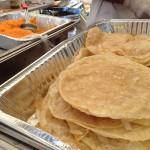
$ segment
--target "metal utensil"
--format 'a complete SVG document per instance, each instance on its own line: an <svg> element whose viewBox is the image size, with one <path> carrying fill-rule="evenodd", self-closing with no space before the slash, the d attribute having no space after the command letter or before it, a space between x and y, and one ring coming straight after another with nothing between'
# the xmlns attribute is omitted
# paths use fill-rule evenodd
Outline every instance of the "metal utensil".
<svg viewBox="0 0 150 150"><path fill-rule="evenodd" d="M25 11L25 23L21 24L20 27L21 28L25 30L32 30L30 31L35 32L37 28L37 25L32 24L29 19L29 16L28 7L25 3L24 1L22 4L22 7Z"/></svg>

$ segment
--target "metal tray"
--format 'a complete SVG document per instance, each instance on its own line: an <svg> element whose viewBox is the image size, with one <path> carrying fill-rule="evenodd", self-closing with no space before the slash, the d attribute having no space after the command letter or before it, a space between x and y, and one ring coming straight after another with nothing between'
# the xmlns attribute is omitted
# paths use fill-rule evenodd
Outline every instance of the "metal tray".
<svg viewBox="0 0 150 150"><path fill-rule="evenodd" d="M54 33L52 32L57 31L61 28L65 26L71 22L71 20L69 19L61 18L53 16L48 16L40 14L34 14L30 13L29 16L31 18L36 17L36 22L37 20L38 26L42 29L47 29L49 26L54 25L54 24L58 26L54 28L46 31L40 34L38 34L39 36L35 36L28 38L15 38L8 36L6 36L2 34L0 34L0 47L4 49L10 49L15 48L15 47L20 45L26 42L32 41L40 38L40 36L48 35L49 34ZM19 11L17 12L7 13L1 16L0 17L0 22L7 20L15 20L19 19L24 18L24 13Z"/></svg>
<svg viewBox="0 0 150 150"><path fill-rule="evenodd" d="M48 88L51 83L59 74L63 70L70 64L75 54L80 48L83 44L88 30L87 30L71 39L69 39L63 42L54 48L28 67L9 80L0 87L0 114L1 130L6 133L21 139L25 142L27 142L34 146L39 148L39 145L43 149L73 150L70 146L60 141L56 138L49 134L35 127L34 120L32 120L33 122L29 122L29 118L34 114L35 110L34 105L34 101L38 95L39 96L43 97L46 95ZM106 32L126 32L134 34L150 34L150 20L122 20L124 21L116 20L107 20L98 23L93 26L97 26Z"/></svg>

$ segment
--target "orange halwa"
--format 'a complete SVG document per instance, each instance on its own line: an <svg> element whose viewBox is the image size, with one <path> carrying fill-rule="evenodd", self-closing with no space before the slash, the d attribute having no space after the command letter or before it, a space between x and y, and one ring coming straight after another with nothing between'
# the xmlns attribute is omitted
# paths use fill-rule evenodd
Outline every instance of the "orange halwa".
<svg viewBox="0 0 150 150"><path fill-rule="evenodd" d="M16 38L21 38L31 34L33 34L33 32L29 30L25 30L20 28L20 25L24 23L25 23L25 19L22 19L18 20L8 20L1 22L0 23L0 34L7 35L5 36L10 36ZM44 32L57 26L58 25L55 25L51 26L47 29L45 30L38 28L35 33L39 34ZM31 19L30 22L36 25L38 25L36 21L36 18L35 17Z"/></svg>

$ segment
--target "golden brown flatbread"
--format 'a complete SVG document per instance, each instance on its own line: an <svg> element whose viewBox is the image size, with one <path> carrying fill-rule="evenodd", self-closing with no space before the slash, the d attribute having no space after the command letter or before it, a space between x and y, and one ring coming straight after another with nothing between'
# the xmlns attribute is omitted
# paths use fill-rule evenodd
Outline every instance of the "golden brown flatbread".
<svg viewBox="0 0 150 150"><path fill-rule="evenodd" d="M48 106L49 94L47 94L45 98L44 98L42 102L38 102L38 106L36 103L37 111L36 109L39 122L39 127L43 130L49 133L57 138L58 138L67 144L71 145L74 149L79 148L83 150L91 150L89 146L80 141L75 140L74 136L71 134L69 125L68 124L66 121L58 119L53 116L49 110Z"/></svg>
<svg viewBox="0 0 150 150"><path fill-rule="evenodd" d="M122 49L121 45L129 41L132 36L131 34L115 33L106 33L101 31L98 27L93 27L95 28L91 28L88 32L86 40L86 44L85 44L87 48L88 48L90 52L96 55L97 54L108 53L112 52L117 54L121 54L123 53L121 47Z"/></svg>
<svg viewBox="0 0 150 150"><path fill-rule="evenodd" d="M86 40L86 46L90 52L96 55L98 54L107 53L112 53L121 56L125 56L132 60L142 64L146 66L150 66L150 36L146 35L133 35L125 33L106 33L102 32L99 28L95 27L93 28L91 28L88 32Z"/></svg>
<svg viewBox="0 0 150 150"><path fill-rule="evenodd" d="M114 128L123 127L121 120L115 120L108 118L102 118L89 115L86 114L74 108L66 102L64 101L60 95L58 88L58 80L50 87L49 94L49 101L48 106L49 104L49 108L52 114L57 118L65 120L79 124L84 124L85 126L89 126L94 128L105 129L109 129Z"/></svg>
<svg viewBox="0 0 150 150"><path fill-rule="evenodd" d="M74 61L76 61L80 60L85 57L87 57L93 55L87 48L83 47L82 47L79 52L79 54L75 57Z"/></svg>
<svg viewBox="0 0 150 150"><path fill-rule="evenodd" d="M144 35L134 35L118 33L104 33L96 27L89 30L86 40L85 47L82 47L78 54L72 62L75 62L62 72L57 80L51 85L47 94L43 101L39 100L36 104L36 111L39 122L38 127L65 142L75 148L79 148L83 150L150 150L150 92L150 73L149 68L143 66L150 66L150 36ZM51 67L56 71L52 77L52 81L56 78L59 72L61 72L55 68L56 63L62 71L64 67L58 59ZM67 59L68 63L70 63L70 59Z"/></svg>
<svg viewBox="0 0 150 150"><path fill-rule="evenodd" d="M87 115L79 111L72 107L62 99L59 93L57 81L51 87L49 93L50 98L49 99L49 108L51 112L55 118L65 120L72 123L77 124L96 133L106 137L124 139L134 141L141 141L148 140L150 137L150 126L143 126L136 124L132 124L131 122L131 129L129 130L126 129L123 125L120 120L115 120L107 118L100 118L92 116ZM115 126L116 123L116 128Z"/></svg>
<svg viewBox="0 0 150 150"><path fill-rule="evenodd" d="M71 105L77 109L90 115L101 117L106 117L116 119L150 119L150 100L149 102L150 94L150 70L146 67L130 60L124 57L113 55L94 55L83 59L71 65L60 75L59 82L59 91L63 99Z"/></svg>

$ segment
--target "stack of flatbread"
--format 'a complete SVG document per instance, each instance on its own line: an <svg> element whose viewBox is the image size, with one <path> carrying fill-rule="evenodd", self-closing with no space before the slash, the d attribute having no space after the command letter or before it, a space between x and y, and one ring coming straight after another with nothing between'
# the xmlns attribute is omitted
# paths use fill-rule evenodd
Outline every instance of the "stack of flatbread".
<svg viewBox="0 0 150 150"><path fill-rule="evenodd" d="M37 108L37 111L40 127L44 130L76 148L83 150L150 150L150 69L144 65L149 64L148 57L150 48L149 36L136 36L124 34L103 33L98 28L94 28L89 31L84 48L83 47L73 63L62 72L60 74L56 81L51 85L45 98ZM139 40L147 42L136 49L136 45L133 44ZM132 45L132 51L130 51L129 45ZM149 47L142 49L145 45L149 45ZM93 35L91 39L91 34L94 29Z"/></svg>
<svg viewBox="0 0 150 150"><path fill-rule="evenodd" d="M127 57L132 60L142 64L146 66L150 66L150 36L148 35L134 35L122 33L107 33L103 32L98 28L95 27L90 30L89 31L86 40L86 45L87 51L91 52L89 53L96 55L94 54L110 53L118 55Z"/></svg>

